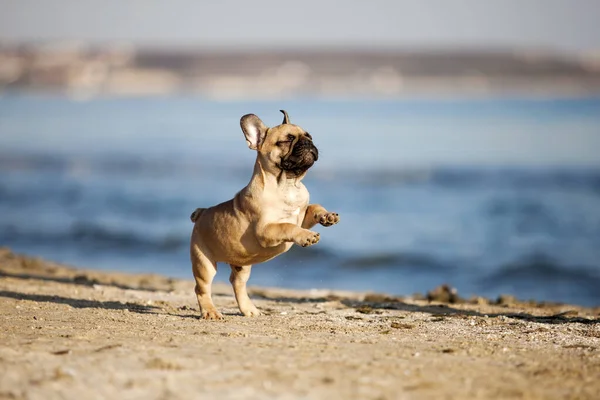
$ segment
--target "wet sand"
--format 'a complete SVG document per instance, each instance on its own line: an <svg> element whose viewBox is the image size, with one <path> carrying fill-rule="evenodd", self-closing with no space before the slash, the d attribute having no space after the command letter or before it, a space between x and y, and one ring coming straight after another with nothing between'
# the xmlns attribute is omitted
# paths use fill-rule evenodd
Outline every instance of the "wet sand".
<svg viewBox="0 0 600 400"><path fill-rule="evenodd" d="M428 299L398 298L375 294L253 288L251 296L264 315L254 319L240 316L229 285L215 285L214 303L225 313L225 321L200 321L191 280L177 280L154 275L132 275L81 270L15 254L0 248L0 399L118 399L133 398L156 399L294 399L299 398L324 399L478 399L501 398L546 399L600 399L600 308L518 302L508 296L497 304L480 298L466 303L444 292Z"/></svg>

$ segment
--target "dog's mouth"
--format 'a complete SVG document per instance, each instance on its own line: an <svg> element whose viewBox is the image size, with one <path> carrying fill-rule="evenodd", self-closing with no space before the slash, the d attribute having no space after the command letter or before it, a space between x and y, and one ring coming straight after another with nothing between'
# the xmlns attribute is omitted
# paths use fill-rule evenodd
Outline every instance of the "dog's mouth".
<svg viewBox="0 0 600 400"><path fill-rule="evenodd" d="M298 141L290 153L281 161L280 166L281 169L296 176L300 176L310 168L318 159L318 150L310 140Z"/></svg>

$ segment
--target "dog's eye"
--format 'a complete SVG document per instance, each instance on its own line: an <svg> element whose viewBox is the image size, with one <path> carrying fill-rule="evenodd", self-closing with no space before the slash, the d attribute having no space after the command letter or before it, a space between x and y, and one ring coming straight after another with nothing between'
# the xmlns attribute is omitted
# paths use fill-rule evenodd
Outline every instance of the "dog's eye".
<svg viewBox="0 0 600 400"><path fill-rule="evenodd" d="M288 134L287 137L288 140L282 141L277 141L276 144L278 146L282 146L280 145L287 144L293 142L294 139L295 141L295 136L291 134Z"/></svg>

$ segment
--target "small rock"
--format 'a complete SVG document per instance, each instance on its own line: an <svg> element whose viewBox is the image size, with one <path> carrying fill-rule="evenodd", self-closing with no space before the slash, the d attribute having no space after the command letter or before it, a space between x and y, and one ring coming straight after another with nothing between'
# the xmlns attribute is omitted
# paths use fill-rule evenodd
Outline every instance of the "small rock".
<svg viewBox="0 0 600 400"><path fill-rule="evenodd" d="M71 369L62 367L57 367L54 371L54 379L58 379L71 378L75 377L76 373Z"/></svg>
<svg viewBox="0 0 600 400"><path fill-rule="evenodd" d="M459 297L456 289L446 284L443 284L428 292L427 295L427 300L431 302L431 301L435 301L443 303L458 303L464 301Z"/></svg>
<svg viewBox="0 0 600 400"><path fill-rule="evenodd" d="M414 327L414 325L406 323L394 322L392 322L391 325L392 328L401 329L413 329Z"/></svg>
<svg viewBox="0 0 600 400"><path fill-rule="evenodd" d="M516 298L514 296L510 295L502 294L504 295L500 295L496 301L496 304L499 305L508 306L516 304L518 302Z"/></svg>
<svg viewBox="0 0 600 400"><path fill-rule="evenodd" d="M146 363L146 367L149 369L170 370L179 370L183 369L179 364L166 360L157 357L150 360Z"/></svg>
<svg viewBox="0 0 600 400"><path fill-rule="evenodd" d="M365 305L357 308L356 307L356 312L358 312L364 314L368 314L373 313L374 309L370 306Z"/></svg>
<svg viewBox="0 0 600 400"><path fill-rule="evenodd" d="M66 350L61 350L52 352L53 355L66 355L71 354L71 350L69 349L64 349Z"/></svg>
<svg viewBox="0 0 600 400"><path fill-rule="evenodd" d="M345 319L350 320L362 320L363 318L350 315L351 316L345 316Z"/></svg>
<svg viewBox="0 0 600 400"><path fill-rule="evenodd" d="M83 274L78 274L73 278L73 282L77 284L87 285L92 286L99 283L96 279L90 279L87 275Z"/></svg>
<svg viewBox="0 0 600 400"><path fill-rule="evenodd" d="M372 293L368 294L366 294L363 300L363 301L367 302L376 303L384 303L397 302L401 301L401 299L397 297L393 297L382 294Z"/></svg>
<svg viewBox="0 0 600 400"><path fill-rule="evenodd" d="M474 296L470 298L469 302L470 304L481 305L489 305L490 302L489 299L479 296Z"/></svg>

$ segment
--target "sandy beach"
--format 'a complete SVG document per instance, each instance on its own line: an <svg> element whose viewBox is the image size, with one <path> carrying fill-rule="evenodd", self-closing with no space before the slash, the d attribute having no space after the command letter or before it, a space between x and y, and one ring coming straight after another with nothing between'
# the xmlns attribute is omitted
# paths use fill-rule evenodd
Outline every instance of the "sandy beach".
<svg viewBox="0 0 600 400"><path fill-rule="evenodd" d="M600 308L521 302L509 297L492 302L482 298L465 301L443 290L441 296L421 299L392 297L376 294L253 288L251 296L264 315L255 319L240 316L229 285L216 285L214 300L225 315L225 321L200 321L191 279L177 280L155 275L133 275L82 270L12 253L9 249L0 249L0 398L5 399L193 399L294 399L298 398L395 399L482 399L497 398L548 399L600 399Z"/></svg>

